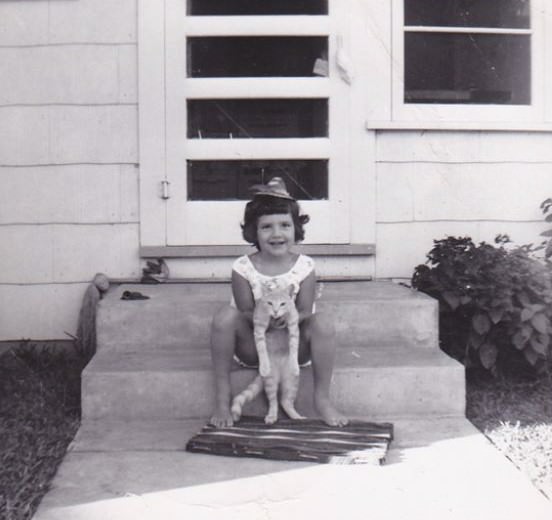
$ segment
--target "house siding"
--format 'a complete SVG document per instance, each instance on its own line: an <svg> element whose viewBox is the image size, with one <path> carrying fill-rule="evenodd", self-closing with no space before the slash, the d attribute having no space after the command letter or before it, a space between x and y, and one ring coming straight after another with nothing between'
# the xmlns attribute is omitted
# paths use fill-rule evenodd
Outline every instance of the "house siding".
<svg viewBox="0 0 552 520"><path fill-rule="evenodd" d="M74 334L82 297L95 272L103 272L112 278L138 278L140 274L139 242L157 244L157 237L166 235L165 207L156 194L165 171L147 157L164 157L164 121L145 107L140 114L140 124L151 132L141 151L143 168L154 173L139 185L137 43L137 0L4 0L0 2L0 239L3 248L0 257L0 340L67 338L66 333ZM353 212L358 220L368 220L358 241L376 241L375 268L371 260L351 258L342 270L351 275L368 270L380 278L409 278L415 266L424 261L434 239L455 235L490 241L499 233L507 233L519 244L540 241L539 233L544 227L538 204L552 193L552 136L545 132L518 132L370 130L369 146L358 124L351 133L351 146L363 149L365 160L359 168L366 171ZM363 15L351 16L352 35L361 39L350 42L352 49L367 44L372 50L359 60L355 80L355 107L370 122L391 120L391 3L387 0L372 0L353 4ZM175 260L170 261L173 276L216 276L227 271L230 259ZM156 3L149 17L142 17L142 32L149 28L154 45L142 46L141 55L155 54L157 67L162 67L164 35L157 30L162 11ZM150 71L142 77L141 96L163 95L162 70ZM320 271L334 272L333 258L320 262ZM370 80L377 70L377 81Z"/></svg>
<svg viewBox="0 0 552 520"><path fill-rule="evenodd" d="M74 334L82 296L95 272L103 272L114 279L139 276L138 132L137 87L137 0L119 0L115 2L46 0L42 1L9 0L0 3L0 136L0 238L4 252L0 257L0 340L68 338L66 333Z"/></svg>
<svg viewBox="0 0 552 520"><path fill-rule="evenodd" d="M449 235L470 236L473 240L491 242L498 233L507 233L516 244L538 243L543 239L538 235L544 228L539 204L552 193L552 137L546 133L512 132L394 131L377 133L376 171L377 177L377 231L376 276L380 278L410 278L415 266L423 262L435 239L442 239Z"/></svg>

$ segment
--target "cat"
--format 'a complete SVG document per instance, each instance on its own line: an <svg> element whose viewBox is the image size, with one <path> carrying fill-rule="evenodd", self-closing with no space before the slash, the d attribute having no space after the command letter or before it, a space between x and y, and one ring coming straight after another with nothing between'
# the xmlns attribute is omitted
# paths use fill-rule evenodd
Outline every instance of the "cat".
<svg viewBox="0 0 552 520"><path fill-rule="evenodd" d="M235 422L241 417L243 405L255 398L264 388L269 404L268 412L265 418L265 424L272 424L278 420L278 390L280 386L280 404L289 417L293 419L300 419L305 418L296 411L294 404L298 392L300 367L298 362L299 340L299 316L292 297L293 287L287 289L263 290L262 296L256 303L253 314L254 335L259 361L259 374L249 386L232 400L231 412ZM279 324L275 329L287 328L288 334L288 342L284 330L267 330L272 320L278 320Z"/></svg>

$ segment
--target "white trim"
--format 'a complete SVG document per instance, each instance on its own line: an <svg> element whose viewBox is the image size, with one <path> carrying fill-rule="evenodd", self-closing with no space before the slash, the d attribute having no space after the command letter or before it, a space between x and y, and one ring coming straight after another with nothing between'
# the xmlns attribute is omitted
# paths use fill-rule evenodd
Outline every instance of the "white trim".
<svg viewBox="0 0 552 520"><path fill-rule="evenodd" d="M177 20L183 26L187 36L193 37L220 36L326 36L329 32L330 21L327 15L315 16L207 16L186 16Z"/></svg>
<svg viewBox="0 0 552 520"><path fill-rule="evenodd" d="M368 120L364 123L366 131L379 130L418 130L469 131L473 130L490 131L529 132L552 132L552 123L546 122L508 122L510 121L500 122L459 121L429 120L399 120L395 121L381 120Z"/></svg>
<svg viewBox="0 0 552 520"><path fill-rule="evenodd" d="M187 63L186 35L181 31L186 19L186 2L181 0L165 0L166 8L166 21L164 30L166 42L166 53L165 58L167 65L165 74L166 80L166 89L164 96L166 107L166 163L167 179L171 184L171 191L173 195L177 194L184 202L187 198L187 184L183 175L174 175L174 172L180 172L185 165L183 154L186 141L187 129L187 108L185 94L185 87ZM169 230L171 219L175 218L171 213L171 199L167 199L167 245L169 241Z"/></svg>
<svg viewBox="0 0 552 520"><path fill-rule="evenodd" d="M252 246L248 244L230 245L224 246L220 245L208 246L204 245L186 246L151 246L141 247L139 253L142 258L179 258L202 257L224 257L231 258L250 253ZM301 243L294 246L295 250L304 254L322 256L370 256L375 254L375 248L374 244L306 244Z"/></svg>
<svg viewBox="0 0 552 520"><path fill-rule="evenodd" d="M543 74L544 88L544 93L547 93L544 97L544 117L545 121L552 122L552 66L551 62L552 56L552 30L549 29L552 27L552 9L551 9L545 5L541 12L541 24L543 27L544 37L541 43L544 47L544 50L542 60L545 66Z"/></svg>
<svg viewBox="0 0 552 520"><path fill-rule="evenodd" d="M328 78L192 78L187 78L184 83L184 87L188 99L208 99L215 98L219 99L246 98L324 98L330 96L330 82Z"/></svg>
<svg viewBox="0 0 552 520"><path fill-rule="evenodd" d="M404 26L404 31L407 32L441 33L460 34L490 34L507 35L511 34L516 35L532 35L532 29L513 29L491 28L473 27L439 26Z"/></svg>
<svg viewBox="0 0 552 520"><path fill-rule="evenodd" d="M140 195L140 243L144 245L163 243L166 238L166 206L159 195L161 183L165 178L165 109L164 105L165 91L165 69L164 56L165 52L164 31L164 0L138 0L138 63L138 83L139 149L140 171L139 179Z"/></svg>
<svg viewBox="0 0 552 520"><path fill-rule="evenodd" d="M330 139L324 138L294 138L287 139L187 139L185 148L181 147L181 158L194 160L219 159L326 159L330 157Z"/></svg>

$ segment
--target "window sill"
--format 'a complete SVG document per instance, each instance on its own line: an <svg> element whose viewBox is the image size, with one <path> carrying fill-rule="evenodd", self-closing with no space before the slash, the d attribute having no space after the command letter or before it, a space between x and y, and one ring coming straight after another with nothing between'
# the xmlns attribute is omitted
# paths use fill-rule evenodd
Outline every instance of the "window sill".
<svg viewBox="0 0 552 520"><path fill-rule="evenodd" d="M189 246L140 246L140 258L189 258L212 257L235 257L254 252L255 250L252 246L243 245L209 246L195 245ZM371 256L375 254L375 244L301 244L296 246L296 251L305 254L315 256Z"/></svg>
<svg viewBox="0 0 552 520"><path fill-rule="evenodd" d="M382 130L429 130L452 131L493 131L516 132L552 132L552 122L479 122L475 121L471 122L457 121L366 121L365 125L365 129L369 131Z"/></svg>

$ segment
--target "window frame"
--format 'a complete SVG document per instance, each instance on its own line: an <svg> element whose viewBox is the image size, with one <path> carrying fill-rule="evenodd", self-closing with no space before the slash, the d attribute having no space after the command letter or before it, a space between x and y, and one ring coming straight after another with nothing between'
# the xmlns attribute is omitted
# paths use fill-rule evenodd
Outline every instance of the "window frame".
<svg viewBox="0 0 552 520"><path fill-rule="evenodd" d="M473 104L405 103L404 98L404 36L406 31L458 33L481 32L492 34L509 34L499 29L487 28L463 28L444 26L418 26L404 27L404 0L392 0L392 67L391 120L395 122L402 121L406 123L421 122L449 125L506 123L531 124L544 123L551 120L550 112L543 94L549 90L551 72L546 57L551 40L545 31L546 17L546 3L542 0L531 0L531 25L529 30L512 30L511 33L529 33L531 37L530 51L531 55L531 105Z"/></svg>

